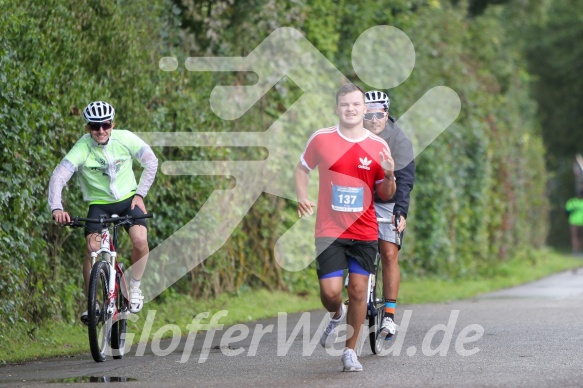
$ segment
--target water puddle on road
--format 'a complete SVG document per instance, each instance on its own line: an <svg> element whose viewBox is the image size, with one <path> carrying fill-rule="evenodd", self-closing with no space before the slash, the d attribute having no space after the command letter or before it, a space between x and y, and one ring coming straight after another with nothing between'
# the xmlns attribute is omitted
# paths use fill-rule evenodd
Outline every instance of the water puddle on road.
<svg viewBox="0 0 583 388"><path fill-rule="evenodd" d="M124 382L139 381L135 378L121 377L93 376L78 376L80 377L75 377L49 380L48 383L85 383L90 382L101 383L120 382Z"/></svg>

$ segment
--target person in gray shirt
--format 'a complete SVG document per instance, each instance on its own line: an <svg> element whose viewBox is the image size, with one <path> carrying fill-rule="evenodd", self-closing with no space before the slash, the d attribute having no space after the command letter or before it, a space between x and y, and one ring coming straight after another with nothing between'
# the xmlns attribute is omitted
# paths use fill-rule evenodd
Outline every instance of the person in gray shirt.
<svg viewBox="0 0 583 388"><path fill-rule="evenodd" d="M410 194L414 186L415 174L415 167L413 149L411 141L390 115L389 110L390 101L386 93L379 91L370 91L365 93L365 101L367 108L367 112L364 117L364 125L366 129L379 136L387 142L395 163L396 193L390 200L384 201L375 194L374 206L378 218L394 219L392 224L379 224L379 250L382 259L383 279L383 288L385 304L384 316L381 327L381 335L388 341L396 332L394 317L400 282L400 273L398 259L398 255L402 244L403 232L406 227L406 223L410 200Z"/></svg>

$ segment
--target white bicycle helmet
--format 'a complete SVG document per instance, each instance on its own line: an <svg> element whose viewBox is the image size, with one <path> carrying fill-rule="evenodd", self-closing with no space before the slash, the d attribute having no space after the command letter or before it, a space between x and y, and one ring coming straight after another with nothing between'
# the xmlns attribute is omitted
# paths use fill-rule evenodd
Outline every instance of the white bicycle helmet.
<svg viewBox="0 0 583 388"><path fill-rule="evenodd" d="M390 101L390 100L386 93L379 91L375 91L374 89L373 91L369 91L365 93L365 103L379 103L384 105L387 110L389 109Z"/></svg>
<svg viewBox="0 0 583 388"><path fill-rule="evenodd" d="M97 101L89 104L83 111L83 117L87 123L94 122L102 122L110 120L113 121L115 114L115 110L111 105L106 102L101 101Z"/></svg>

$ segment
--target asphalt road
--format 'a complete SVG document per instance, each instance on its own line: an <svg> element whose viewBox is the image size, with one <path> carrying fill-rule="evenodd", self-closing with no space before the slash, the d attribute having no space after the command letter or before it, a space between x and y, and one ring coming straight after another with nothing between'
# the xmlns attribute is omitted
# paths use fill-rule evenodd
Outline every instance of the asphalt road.
<svg viewBox="0 0 583 388"><path fill-rule="evenodd" d="M122 360L109 359L103 363L95 363L88 354L70 358L52 359L0 367L0 386L99 386L95 382L113 381L120 386L160 387L223 386L283 386L287 387L308 386L320 387L365 385L372 386L547 387L583 387L583 270L566 272L529 284L480 296L473 299L448 303L406 306L398 306L397 322L401 328L394 340L388 342L385 356L372 355L367 339L362 345L360 360L364 367L364 373L343 373L340 358L342 344L327 352L316 343L326 321L323 311L286 315L271 319L199 334L196 338L178 337L145 346L133 345L128 355ZM167 330L178 329L169 325Z"/></svg>

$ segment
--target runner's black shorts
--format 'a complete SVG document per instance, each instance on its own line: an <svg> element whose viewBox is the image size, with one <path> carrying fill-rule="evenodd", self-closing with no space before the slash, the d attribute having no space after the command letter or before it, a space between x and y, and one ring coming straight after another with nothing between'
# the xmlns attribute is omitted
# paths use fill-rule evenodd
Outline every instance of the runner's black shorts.
<svg viewBox="0 0 583 388"><path fill-rule="evenodd" d="M134 206L134 210L130 209L133 196L125 200L119 202L107 204L93 204L89 206L87 218L99 218L103 216L110 218L112 214L116 214L121 217L128 215L136 216L145 214L138 206ZM85 232L85 236L94 233L99 233L103 227L98 223L86 223ZM127 232L131 226L140 225L147 227L146 219L140 219L134 220L132 225L124 225Z"/></svg>
<svg viewBox="0 0 583 388"><path fill-rule="evenodd" d="M320 237L315 239L316 252L317 256L316 260L317 272L319 278L337 271L343 270L349 268L349 257L357 261L358 264L369 273L374 273L374 263L376 255L378 251L378 240L368 241L355 240L351 239Z"/></svg>

